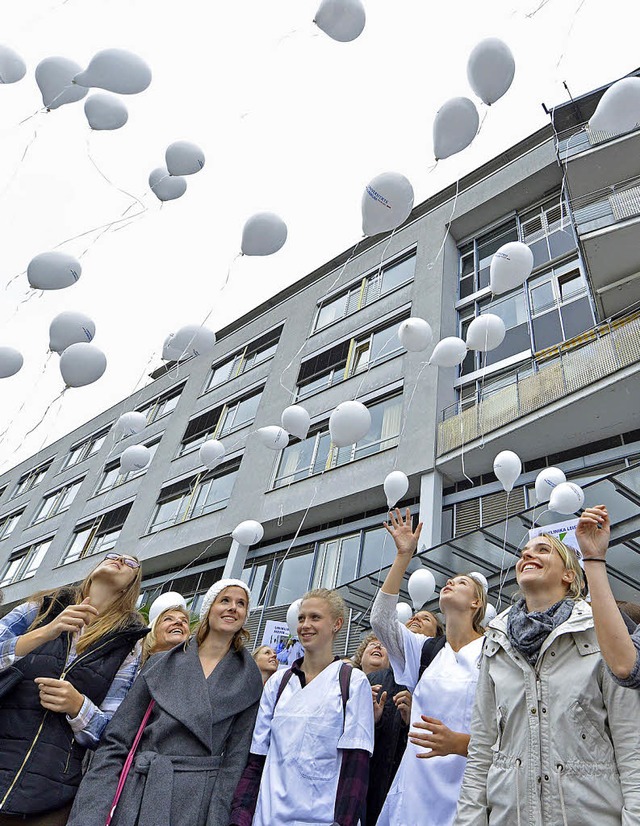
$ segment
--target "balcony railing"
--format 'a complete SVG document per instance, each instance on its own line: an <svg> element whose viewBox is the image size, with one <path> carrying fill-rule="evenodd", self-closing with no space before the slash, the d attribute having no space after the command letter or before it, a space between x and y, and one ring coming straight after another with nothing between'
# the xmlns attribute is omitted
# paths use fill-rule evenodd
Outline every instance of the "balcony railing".
<svg viewBox="0 0 640 826"><path fill-rule="evenodd" d="M618 223L636 217L640 215L640 177L634 177L573 199L571 204L577 229L580 235Z"/></svg>
<svg viewBox="0 0 640 826"><path fill-rule="evenodd" d="M511 383L494 390L485 391L480 399L464 400L445 409L438 427L437 453L439 457L543 407L566 397L572 393L640 360L640 310L630 314L609 320L574 338L536 354L535 358L513 371Z"/></svg>
<svg viewBox="0 0 640 826"><path fill-rule="evenodd" d="M564 163L574 156L610 141L638 131L638 127L626 132L618 133L590 129L588 122L584 122L562 132L557 135L557 151L560 161Z"/></svg>

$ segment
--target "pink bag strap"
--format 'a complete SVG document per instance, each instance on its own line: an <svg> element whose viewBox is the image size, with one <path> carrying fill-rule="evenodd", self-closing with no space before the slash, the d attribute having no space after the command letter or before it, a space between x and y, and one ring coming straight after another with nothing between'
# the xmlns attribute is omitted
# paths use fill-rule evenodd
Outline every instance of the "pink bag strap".
<svg viewBox="0 0 640 826"><path fill-rule="evenodd" d="M147 708L124 764L119 777L118 783L112 804L106 820L105 826L109 826L114 814L137 750L142 735L155 704L155 700L152 699Z"/></svg>

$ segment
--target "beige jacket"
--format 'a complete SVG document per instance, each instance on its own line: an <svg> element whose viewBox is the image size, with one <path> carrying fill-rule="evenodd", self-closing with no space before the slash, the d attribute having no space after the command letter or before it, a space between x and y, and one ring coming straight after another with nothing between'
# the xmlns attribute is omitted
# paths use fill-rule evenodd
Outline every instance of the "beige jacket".
<svg viewBox="0 0 640 826"><path fill-rule="evenodd" d="M544 642L534 669L511 645L507 635L507 610L490 623L480 666L468 759L454 826L638 826L640 822L640 692L622 688L613 681L600 656L589 604L578 600L569 619L554 630Z"/></svg>

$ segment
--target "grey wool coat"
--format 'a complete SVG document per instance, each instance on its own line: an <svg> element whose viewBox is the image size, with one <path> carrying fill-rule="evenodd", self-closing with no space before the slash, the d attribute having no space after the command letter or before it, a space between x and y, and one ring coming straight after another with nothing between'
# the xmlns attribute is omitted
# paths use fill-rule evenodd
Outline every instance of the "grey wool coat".
<svg viewBox="0 0 640 826"><path fill-rule="evenodd" d="M151 699L155 705L145 728L112 822L112 826L227 826L233 793L246 763L262 687L260 672L247 651L230 651L206 680L199 660L197 646L194 639L185 647L179 646L166 653L154 656L138 677L107 728L89 771L82 781L67 826L103 826L112 803L122 768Z"/></svg>

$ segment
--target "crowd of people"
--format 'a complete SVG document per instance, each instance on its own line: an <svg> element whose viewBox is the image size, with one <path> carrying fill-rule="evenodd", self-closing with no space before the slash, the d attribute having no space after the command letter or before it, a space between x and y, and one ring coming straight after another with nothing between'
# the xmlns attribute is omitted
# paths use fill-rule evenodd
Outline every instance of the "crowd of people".
<svg viewBox="0 0 640 826"><path fill-rule="evenodd" d="M297 634L304 655L283 668L273 648L262 645L252 655L247 648L251 593L243 580L221 579L205 594L195 629L183 598L172 593L150 611L148 627L135 608L140 589L141 565L134 556L110 552L79 586L41 592L0 619L0 826L312 826L615 826L640 825L640 750L636 729L640 708L640 630L614 599L605 568L611 528L605 506L585 509L575 530L582 555L546 533L528 541L514 567L519 591L512 604L484 627L487 586L474 572L450 577L439 593L440 618L423 609L403 625L395 611L399 592L422 528L413 526L409 512L392 511L387 527L397 554L371 609L371 629L351 660L334 656L334 640L346 621L346 606L337 592L320 588L306 593L300 603Z"/></svg>

